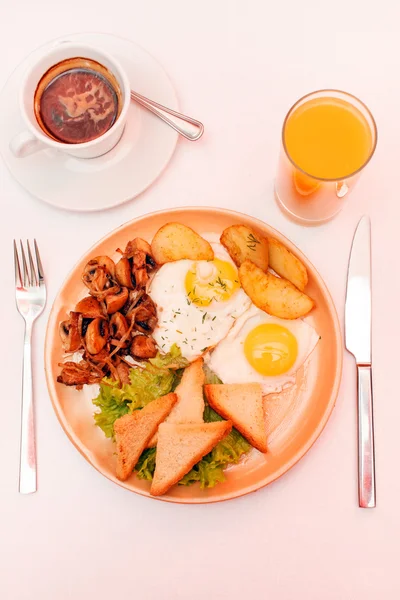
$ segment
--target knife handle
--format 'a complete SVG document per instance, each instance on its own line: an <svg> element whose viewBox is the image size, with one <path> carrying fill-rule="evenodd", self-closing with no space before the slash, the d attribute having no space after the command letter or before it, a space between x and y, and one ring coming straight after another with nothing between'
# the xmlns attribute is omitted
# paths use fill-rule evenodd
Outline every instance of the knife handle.
<svg viewBox="0 0 400 600"><path fill-rule="evenodd" d="M357 381L358 387L358 472L359 494L359 506L363 508L372 508L376 506L374 439L373 408L372 373L371 365L357 365L358 375Z"/></svg>

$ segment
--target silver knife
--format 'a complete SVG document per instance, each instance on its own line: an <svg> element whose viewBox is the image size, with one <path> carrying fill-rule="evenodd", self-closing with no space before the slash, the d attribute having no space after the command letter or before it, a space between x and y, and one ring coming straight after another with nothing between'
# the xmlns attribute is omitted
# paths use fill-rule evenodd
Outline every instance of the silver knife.
<svg viewBox="0 0 400 600"><path fill-rule="evenodd" d="M363 508L372 508L376 505L374 441L373 408L371 330L371 228L369 216L363 216L359 222L354 235L349 262L345 311L345 342L347 350L354 355L357 366L358 410L358 474L359 506Z"/></svg>

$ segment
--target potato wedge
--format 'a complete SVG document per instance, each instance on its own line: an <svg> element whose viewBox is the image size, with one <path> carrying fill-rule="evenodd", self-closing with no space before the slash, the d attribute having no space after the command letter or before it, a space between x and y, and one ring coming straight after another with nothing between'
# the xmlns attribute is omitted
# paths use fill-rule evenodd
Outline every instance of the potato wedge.
<svg viewBox="0 0 400 600"><path fill-rule="evenodd" d="M261 269L267 270L268 266L268 240L246 226L242 225L233 225L224 230L220 238L220 242L224 246L235 263L239 267L246 259L250 260Z"/></svg>
<svg viewBox="0 0 400 600"><path fill-rule="evenodd" d="M285 319L295 319L304 316L314 307L314 301L305 294L297 289L292 283L282 278L277 277L271 273L265 273L250 261L246 260L239 268L239 278L243 289L257 307L271 315Z"/></svg>
<svg viewBox="0 0 400 600"><path fill-rule="evenodd" d="M269 238L269 266L279 275L294 284L299 290L303 291L307 284L308 280L307 270L301 261L279 241L273 238Z"/></svg>
<svg viewBox="0 0 400 600"><path fill-rule="evenodd" d="M156 262L161 265L165 263L183 259L202 260L213 260L214 254L211 245L193 230L189 227L179 223L175 223L171 222L164 225L158 230L153 239L151 246L153 256Z"/></svg>

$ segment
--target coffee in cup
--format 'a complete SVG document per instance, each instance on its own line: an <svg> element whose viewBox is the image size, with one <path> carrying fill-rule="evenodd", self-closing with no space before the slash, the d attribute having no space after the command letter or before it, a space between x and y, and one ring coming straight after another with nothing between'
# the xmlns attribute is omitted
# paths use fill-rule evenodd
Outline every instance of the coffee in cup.
<svg viewBox="0 0 400 600"><path fill-rule="evenodd" d="M10 149L16 157L22 158L44 149L50 149L79 158L94 158L109 152L119 141L123 133L130 105L130 86L128 78L124 70L114 58L101 50L85 44L59 40L52 48L46 48L40 56L30 63L22 83L20 93L20 109L26 128L14 137L10 142Z"/></svg>
<svg viewBox="0 0 400 600"><path fill-rule="evenodd" d="M97 61L81 57L75 57L64 60L53 66L45 73L38 83L34 97L34 109L37 122L45 134L57 141L70 144L78 144L88 142L97 138L110 129L117 119L121 111L122 103L122 96L120 87L115 77L107 68Z"/></svg>

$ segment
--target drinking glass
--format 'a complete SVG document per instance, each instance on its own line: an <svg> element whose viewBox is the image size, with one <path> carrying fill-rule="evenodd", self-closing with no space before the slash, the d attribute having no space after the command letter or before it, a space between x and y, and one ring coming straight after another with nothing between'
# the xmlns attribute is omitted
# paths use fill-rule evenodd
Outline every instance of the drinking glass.
<svg viewBox="0 0 400 600"><path fill-rule="evenodd" d="M314 225L327 221L335 216L341 209L363 170L373 156L377 142L377 130L375 120L366 105L353 95L339 90L326 89L311 93L298 100L290 109L283 123L281 149L275 185L276 200L284 212L290 217L306 225ZM297 115L303 115L308 111L308 120L302 122Z"/></svg>

